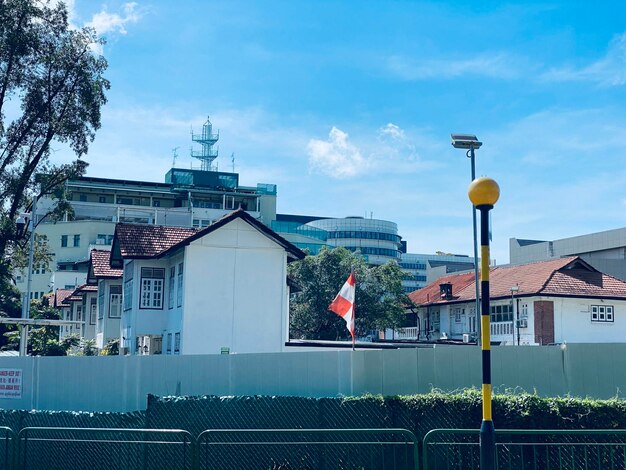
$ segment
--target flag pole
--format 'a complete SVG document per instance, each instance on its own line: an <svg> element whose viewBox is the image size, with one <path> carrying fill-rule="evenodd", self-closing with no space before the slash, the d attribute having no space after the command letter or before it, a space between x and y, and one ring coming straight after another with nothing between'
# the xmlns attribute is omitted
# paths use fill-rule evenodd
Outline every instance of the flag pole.
<svg viewBox="0 0 626 470"><path fill-rule="evenodd" d="M353 321L352 330L352 351L355 351L355 337L356 329L355 324L356 302L356 277L354 273L354 265L352 265L351 268L351 274L354 278L355 284L354 298L353 305L353 310L352 323Z"/></svg>

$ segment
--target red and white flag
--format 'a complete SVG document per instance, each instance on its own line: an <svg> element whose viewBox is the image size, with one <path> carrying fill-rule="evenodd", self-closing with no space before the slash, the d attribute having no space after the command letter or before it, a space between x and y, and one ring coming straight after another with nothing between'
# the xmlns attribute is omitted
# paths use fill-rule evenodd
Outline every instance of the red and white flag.
<svg viewBox="0 0 626 470"><path fill-rule="evenodd" d="M341 289L329 306L329 310L337 314L345 320L347 328L352 336L353 344L355 339L354 312L355 299L356 281L354 273L351 273Z"/></svg>

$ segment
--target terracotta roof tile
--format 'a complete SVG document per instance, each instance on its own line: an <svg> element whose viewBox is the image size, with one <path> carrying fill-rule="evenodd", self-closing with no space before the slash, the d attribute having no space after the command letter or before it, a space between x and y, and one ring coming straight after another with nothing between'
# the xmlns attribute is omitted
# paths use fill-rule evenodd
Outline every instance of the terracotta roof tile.
<svg viewBox="0 0 626 470"><path fill-rule="evenodd" d="M143 259L166 255L171 250L175 250L188 244L192 241L206 235L236 219L241 218L283 247L292 259L301 259L305 256L304 252L240 208L224 216L207 227L200 230L190 228L150 225L117 224L112 249L111 258L114 266L119 267L123 258Z"/></svg>
<svg viewBox="0 0 626 470"><path fill-rule="evenodd" d="M70 306L67 300L71 295L75 291L72 289L58 289L55 291L54 308L60 308L66 306Z"/></svg>
<svg viewBox="0 0 626 470"><path fill-rule="evenodd" d="M118 224L115 231L115 239L118 244L120 252L122 258L147 258L155 256L191 236L198 231L192 228L155 225Z"/></svg>
<svg viewBox="0 0 626 470"><path fill-rule="evenodd" d="M90 256L91 270L93 273L93 277L97 279L110 279L121 278L123 273L123 269L114 269L110 267L110 251L106 250L92 250Z"/></svg>
<svg viewBox="0 0 626 470"><path fill-rule="evenodd" d="M616 298L626 298L626 282L620 280L599 272L588 265L578 257L567 257L557 259L514 266L496 267L490 269L490 298L511 297L511 287L517 284L519 288L517 296L541 295L578 296ZM475 300L474 272L446 276L421 289L409 294L409 298L417 305L422 305L438 303L442 304L454 302L466 302ZM444 283L452 284L452 299L441 299L439 286Z"/></svg>

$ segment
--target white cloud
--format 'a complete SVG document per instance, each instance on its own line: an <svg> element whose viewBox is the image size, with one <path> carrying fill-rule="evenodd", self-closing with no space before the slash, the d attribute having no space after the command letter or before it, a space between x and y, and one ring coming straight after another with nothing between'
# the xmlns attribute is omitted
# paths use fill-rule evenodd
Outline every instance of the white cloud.
<svg viewBox="0 0 626 470"><path fill-rule="evenodd" d="M403 129L396 125L392 123L388 123L388 124L384 126L379 129L379 136L383 138L387 137L392 139L399 140L404 139L405 135Z"/></svg>
<svg viewBox="0 0 626 470"><path fill-rule="evenodd" d="M139 5L135 2L132 2L123 4L121 14L117 13L110 13L105 9L93 15L90 21L86 23L86 26L94 28L98 34L102 35L111 32L122 34L127 34L126 25L136 23L141 19L141 14L137 7Z"/></svg>
<svg viewBox="0 0 626 470"><path fill-rule="evenodd" d="M423 160L417 152L418 147L427 154L434 155L439 151L439 144L423 133L415 132L408 133L396 124L389 123L380 128L373 135L369 132L358 139L359 145L352 143L347 133L335 127L331 129L328 140L311 139L308 144L307 149L310 170L314 173L319 173L339 179L344 179L375 172L379 174L409 174L442 166L433 160ZM365 153L362 149L368 149Z"/></svg>
<svg viewBox="0 0 626 470"><path fill-rule="evenodd" d="M604 57L584 67L578 68L571 67L553 68L542 75L542 78L547 81L589 81L611 86L620 86L626 84L626 31L612 40L608 47L607 52Z"/></svg>
<svg viewBox="0 0 626 470"><path fill-rule="evenodd" d="M350 142L348 134L333 126L326 141L315 139L311 139L308 144L309 165L312 170L320 172L334 178L341 178L352 177L366 170L367 162L363 157L358 147Z"/></svg>
<svg viewBox="0 0 626 470"><path fill-rule="evenodd" d="M391 56L387 62L387 67L390 72L403 80L450 79L462 76L482 76L499 79L513 79L522 76L520 66L523 61L519 58L514 58L504 53L486 53L468 58L460 58L451 57L444 59L424 59L418 60L401 56Z"/></svg>

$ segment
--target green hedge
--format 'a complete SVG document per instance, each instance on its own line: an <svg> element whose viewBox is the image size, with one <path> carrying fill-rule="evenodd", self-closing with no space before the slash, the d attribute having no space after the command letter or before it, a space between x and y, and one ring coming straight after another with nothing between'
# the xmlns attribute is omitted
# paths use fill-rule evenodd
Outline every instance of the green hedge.
<svg viewBox="0 0 626 470"><path fill-rule="evenodd" d="M148 406L146 412L118 413L103 413L0 410L0 426L7 426L17 431L28 426L126 428L170 428L185 429L196 435L205 429L288 428L405 428L411 430L421 440L429 430L437 428L479 428L481 421L481 396L478 390L467 390L453 394L437 392L420 395L384 397L372 396L338 398L265 397L261 396L233 397L200 396L196 397L148 397ZM503 394L493 396L493 415L496 428L523 429L626 429L626 401L620 399L600 400L572 398L544 398L529 394Z"/></svg>
<svg viewBox="0 0 626 470"><path fill-rule="evenodd" d="M404 428L412 430L420 441L429 430L437 428L479 428L482 417L482 398L478 390L466 390L455 394L436 392L420 395L384 397L370 396L344 398L252 397L161 397L149 396L146 414L146 426L153 428L182 428L196 434L205 429L285 428ZM496 428L523 429L626 429L626 401L618 399L600 400L569 398L544 398L529 394L506 394L493 396L493 417Z"/></svg>

